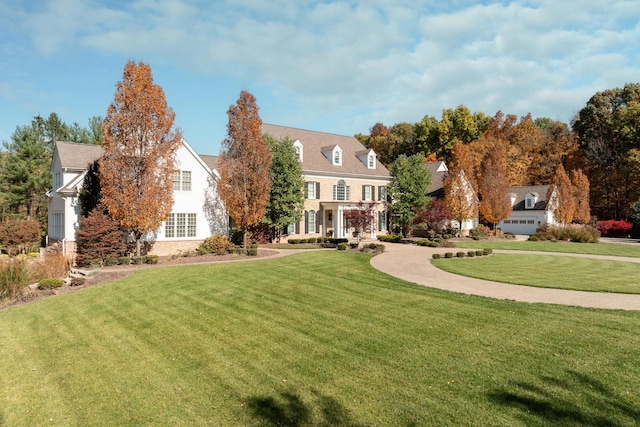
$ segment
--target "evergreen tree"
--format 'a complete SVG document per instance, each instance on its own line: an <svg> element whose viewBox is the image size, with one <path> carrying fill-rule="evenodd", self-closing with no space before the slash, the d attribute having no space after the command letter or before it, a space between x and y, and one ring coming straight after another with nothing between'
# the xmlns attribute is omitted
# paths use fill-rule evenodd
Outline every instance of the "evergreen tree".
<svg viewBox="0 0 640 427"><path fill-rule="evenodd" d="M290 139L278 140L269 135L265 135L265 139L268 145L272 157L272 161L269 172L271 183L268 202L265 209L265 215L263 222L272 228L272 238L279 240L283 228L300 220L304 204L304 200L302 170L298 156Z"/></svg>
<svg viewBox="0 0 640 427"><path fill-rule="evenodd" d="M398 226L400 227L402 234L406 236L409 233L412 222L417 210L422 209L431 198L427 195L431 180L430 172L424 165L424 158L421 153L408 157L405 155L400 155L392 165L391 171L392 175L392 179L388 187L388 193L392 200L392 213Z"/></svg>

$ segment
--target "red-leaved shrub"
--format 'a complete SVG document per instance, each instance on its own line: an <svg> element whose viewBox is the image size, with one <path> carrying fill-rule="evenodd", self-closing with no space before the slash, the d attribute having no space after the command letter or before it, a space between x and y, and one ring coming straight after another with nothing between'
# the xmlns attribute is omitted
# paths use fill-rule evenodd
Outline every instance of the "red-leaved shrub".
<svg viewBox="0 0 640 427"><path fill-rule="evenodd" d="M633 227L633 223L623 220L602 220L604 221L599 221L595 224L595 228L600 232L602 236L611 237L621 237L626 236L629 231Z"/></svg>

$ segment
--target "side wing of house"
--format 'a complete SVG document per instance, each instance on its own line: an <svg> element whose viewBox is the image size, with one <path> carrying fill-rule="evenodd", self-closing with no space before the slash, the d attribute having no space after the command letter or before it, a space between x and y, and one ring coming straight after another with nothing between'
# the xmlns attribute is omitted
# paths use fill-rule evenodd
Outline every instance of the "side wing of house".
<svg viewBox="0 0 640 427"><path fill-rule="evenodd" d="M305 199L303 217L298 223L292 224L285 231L289 238L330 237L347 238L352 237L353 230L348 227L344 215L345 211L358 208L359 202L372 203L374 207L372 231L365 237L375 237L378 232L386 233L388 225L387 192L386 188L391 179L389 171L378 160L374 151L365 147L353 137L266 124L263 124L263 132L279 139L288 138L293 144L298 154L303 171Z"/></svg>
<svg viewBox="0 0 640 427"><path fill-rule="evenodd" d="M177 168L173 175L171 187L166 190L173 192L174 202L171 215L154 234L155 242L152 252L159 255L165 255L195 249L206 238L214 234L228 234L227 214L220 200L217 189L218 177L217 173L184 140L176 154Z"/></svg>
<svg viewBox="0 0 640 427"><path fill-rule="evenodd" d="M512 213L509 218L500 222L498 226L503 232L508 233L529 235L534 234L539 227L545 224L554 224L552 208L553 203L548 203L546 196L549 186L547 185L539 185L537 186L530 186L512 187L509 195L512 205Z"/></svg>

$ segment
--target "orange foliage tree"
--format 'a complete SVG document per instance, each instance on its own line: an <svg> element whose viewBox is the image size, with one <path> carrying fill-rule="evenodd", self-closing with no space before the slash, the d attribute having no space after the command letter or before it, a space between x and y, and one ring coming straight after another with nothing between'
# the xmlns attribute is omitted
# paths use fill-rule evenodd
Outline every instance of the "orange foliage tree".
<svg viewBox="0 0 640 427"><path fill-rule="evenodd" d="M256 225L262 220L269 197L271 182L269 176L271 161L271 156L268 145L261 132L262 121L259 116L259 110L254 96L246 91L242 91L236 105L231 105L227 113L229 118L227 126L227 135L223 142L218 165L218 170L221 176L219 186L220 196L229 214L243 234L243 243L246 249L246 232L249 227Z"/></svg>
<svg viewBox="0 0 640 427"><path fill-rule="evenodd" d="M467 147L461 143L456 143L452 149L450 162L448 168L448 174L443 183L446 203L452 218L458 222L460 227L460 233L464 221L470 220L478 214L478 202L475 188L476 188L475 180L473 179L471 159Z"/></svg>
<svg viewBox="0 0 640 427"><path fill-rule="evenodd" d="M498 148L488 153L484 160L482 177L479 183L479 192L481 197L481 201L479 207L480 212L486 220L494 225L494 229L497 234L496 225L502 220L507 218L511 215L512 208L508 194L510 188L509 181L507 177L507 169L504 149Z"/></svg>
<svg viewBox="0 0 640 427"><path fill-rule="evenodd" d="M146 234L159 228L162 222L168 218L173 206L172 183L172 175L176 168L175 155L182 137L179 130L172 131L175 114L167 105L163 91L160 86L154 84L150 67L146 64L130 61L125 66L122 81L118 82L113 104L109 106L103 126L104 137L102 144L104 156L100 163L100 180L102 188L102 201L108 209L109 215L127 230L136 243L136 254L140 255L141 240Z"/></svg>
<svg viewBox="0 0 640 427"><path fill-rule="evenodd" d="M547 197L547 201L551 201L551 195L555 189L558 200L554 213L556 220L564 224L570 223L573 220L576 209L575 190L562 164L557 166Z"/></svg>
<svg viewBox="0 0 640 427"><path fill-rule="evenodd" d="M590 184L587 176L579 169L570 171L570 180L573 185L575 193L574 193L576 204L576 208L573 217L573 222L585 224L589 222L591 217L590 212L589 193L590 195Z"/></svg>

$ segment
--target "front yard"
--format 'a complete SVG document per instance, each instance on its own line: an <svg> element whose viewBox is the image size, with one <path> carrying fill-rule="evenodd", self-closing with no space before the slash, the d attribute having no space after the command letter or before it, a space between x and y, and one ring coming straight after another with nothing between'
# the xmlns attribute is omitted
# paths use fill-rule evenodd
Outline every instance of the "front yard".
<svg viewBox="0 0 640 427"><path fill-rule="evenodd" d="M0 311L0 356L4 365L0 381L0 424L11 425L425 425L633 425L640 417L640 362L638 358L640 313L607 311L499 301L447 293L408 284L376 271L369 264L370 255L335 251L315 251L267 261L146 269L122 280Z"/></svg>

